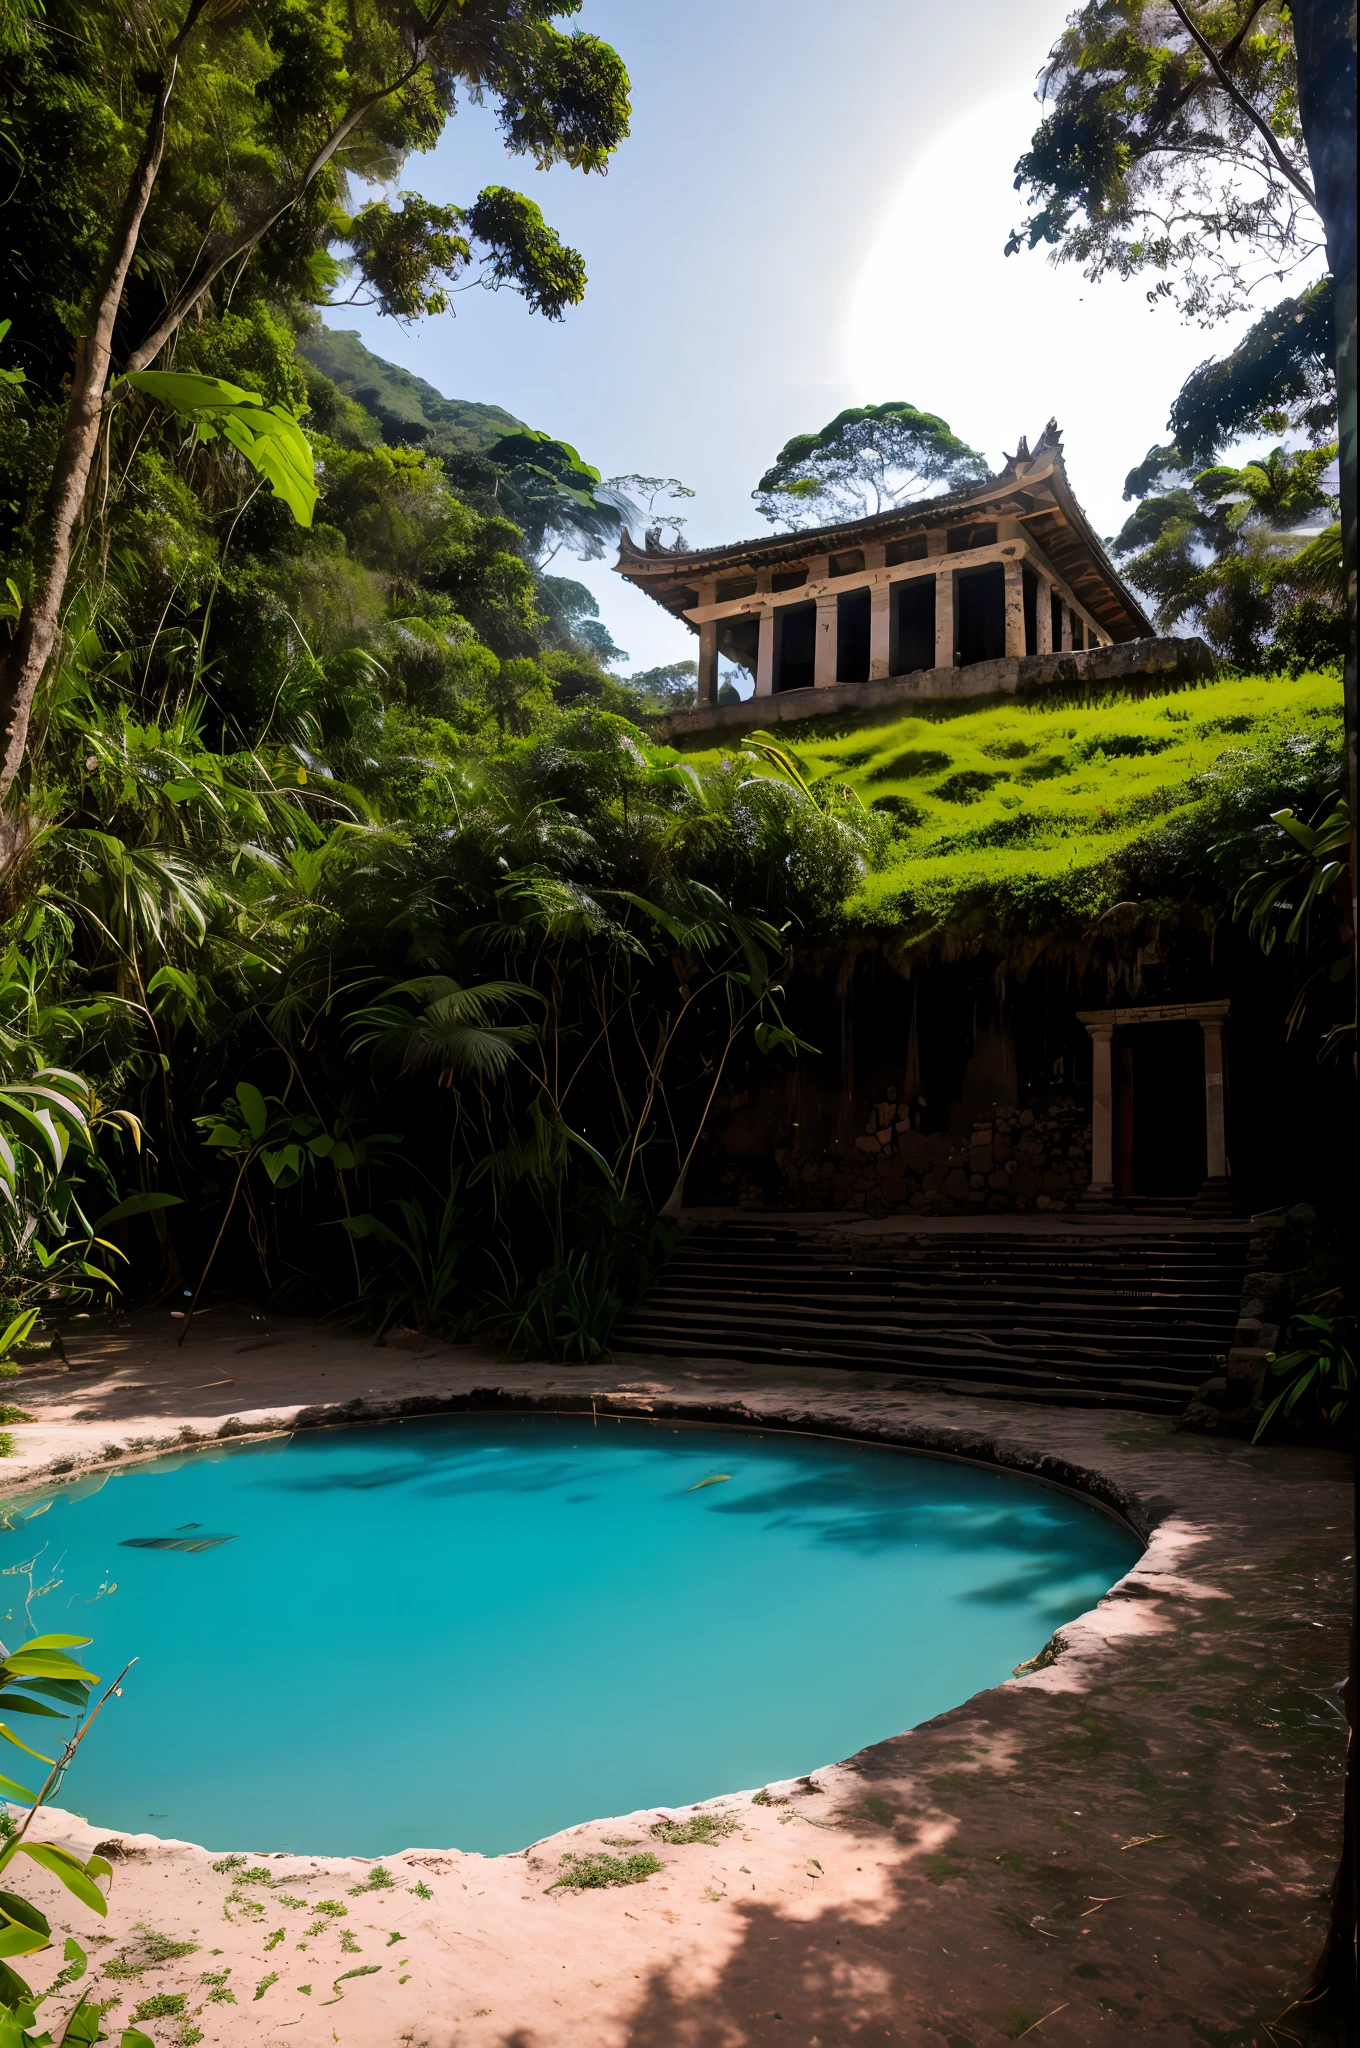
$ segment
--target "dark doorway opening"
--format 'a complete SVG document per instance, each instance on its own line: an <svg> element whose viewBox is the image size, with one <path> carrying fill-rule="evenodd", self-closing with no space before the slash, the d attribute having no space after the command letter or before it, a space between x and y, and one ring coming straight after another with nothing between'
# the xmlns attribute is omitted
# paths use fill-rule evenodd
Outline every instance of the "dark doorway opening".
<svg viewBox="0 0 1360 2048"><path fill-rule="evenodd" d="M1203 1032L1194 1021L1170 1021L1131 1027L1117 1033L1113 1047L1114 1113L1114 1180L1117 1193L1147 1196L1191 1196L1199 1191L1207 1175L1207 1154Z"/></svg>
<svg viewBox="0 0 1360 2048"><path fill-rule="evenodd" d="M839 597L837 603L837 681L857 683L868 681L870 672L871 599L869 590L865 589L846 593Z"/></svg>
<svg viewBox="0 0 1360 2048"><path fill-rule="evenodd" d="M1023 564L1022 570L1025 652L1028 657L1038 653L1038 611L1039 585L1037 575L1028 564Z"/></svg>
<svg viewBox="0 0 1360 2048"><path fill-rule="evenodd" d="M895 674L909 674L935 667L936 615L936 578L931 574L903 582L895 587L896 613L896 649Z"/></svg>
<svg viewBox="0 0 1360 2048"><path fill-rule="evenodd" d="M958 573L957 580L958 656L960 666L1001 657L1005 655L1005 605L1004 570L999 564Z"/></svg>
<svg viewBox="0 0 1360 2048"><path fill-rule="evenodd" d="M812 602L778 608L775 613L776 629L775 690L781 691L814 687L815 672L816 603Z"/></svg>

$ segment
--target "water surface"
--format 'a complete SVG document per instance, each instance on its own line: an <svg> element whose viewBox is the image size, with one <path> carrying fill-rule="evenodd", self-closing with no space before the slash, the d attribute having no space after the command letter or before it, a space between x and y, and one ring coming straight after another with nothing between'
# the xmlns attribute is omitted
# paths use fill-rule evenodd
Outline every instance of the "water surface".
<svg viewBox="0 0 1360 2048"><path fill-rule="evenodd" d="M1130 1568L1140 1548L1128 1529L1093 1506L1029 1481L947 1460L817 1438L499 1413L322 1431L173 1458L70 1485L12 1511L0 1544L0 1635L21 1638L31 1564L36 1628L92 1635L89 1668L109 1676L134 1654L139 1662L86 1741L59 1801L108 1829L176 1835L218 1848L382 1855L412 1844L503 1852L587 1818L695 1800L805 1772L928 1718L1002 1679Z"/></svg>

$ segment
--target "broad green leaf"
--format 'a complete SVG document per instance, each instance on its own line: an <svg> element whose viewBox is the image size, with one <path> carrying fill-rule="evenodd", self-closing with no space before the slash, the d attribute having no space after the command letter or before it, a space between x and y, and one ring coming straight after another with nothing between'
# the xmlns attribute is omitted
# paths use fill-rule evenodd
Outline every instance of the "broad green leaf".
<svg viewBox="0 0 1360 2048"><path fill-rule="evenodd" d="M97 1854L93 1854L86 1860L85 1867L86 1873L93 1879L112 1876L112 1866L107 1859Z"/></svg>
<svg viewBox="0 0 1360 2048"><path fill-rule="evenodd" d="M0 1963L0 1983L16 1986L16 1997L11 2009L0 2012L0 2048L51 2048L52 2038L49 2033L36 2034L30 2030L36 2025L36 2010L29 1988L6 1966Z"/></svg>
<svg viewBox="0 0 1360 2048"><path fill-rule="evenodd" d="M0 1721L0 1734L13 1745L52 1768L55 1768L55 1760L33 1749L14 1734L4 1723ZM63 1719L68 1717L58 1716Z"/></svg>
<svg viewBox="0 0 1360 2048"><path fill-rule="evenodd" d="M67 1965L78 1965L67 1981L71 1983L78 1982L88 1969L88 1957L78 1941L73 1937L68 1937L64 1945L64 1955Z"/></svg>
<svg viewBox="0 0 1360 2048"><path fill-rule="evenodd" d="M18 1845L19 1850L50 1871L84 1904L102 1917L107 1914L107 1902L80 1862L53 1844L25 1842Z"/></svg>
<svg viewBox="0 0 1360 2048"><path fill-rule="evenodd" d="M120 2048L155 2048L154 2042L137 2028L130 2027L123 2030L120 2042Z"/></svg>
<svg viewBox="0 0 1360 2048"><path fill-rule="evenodd" d="M88 1700L89 1685L73 1681L44 1679L24 1679L25 1693L36 1693L44 1698L57 1699L82 1708ZM17 1704L13 1695L4 1697L4 1704L11 1709Z"/></svg>
<svg viewBox="0 0 1360 2048"><path fill-rule="evenodd" d="M27 1930L38 1933L45 1938L50 1936L50 1924L44 1914L30 1902L11 1892L0 1890L0 1912L6 1920L16 1922Z"/></svg>
<svg viewBox="0 0 1360 2048"><path fill-rule="evenodd" d="M169 1193L157 1191L142 1191L128 1197L100 1216L95 1223L96 1230L101 1230L115 1223L128 1218L182 1204L182 1198Z"/></svg>
<svg viewBox="0 0 1360 2048"><path fill-rule="evenodd" d="M68 2020L62 2036L62 2048L93 2048L93 2044L108 2039L102 2028L102 2009L99 2003L91 2002L83 1997Z"/></svg>
<svg viewBox="0 0 1360 2048"><path fill-rule="evenodd" d="M51 1945L47 1936L23 1926L11 1923L0 1928L0 1958L6 1958L39 1952Z"/></svg>
<svg viewBox="0 0 1360 2048"><path fill-rule="evenodd" d="M98 1683L97 1675L90 1673L58 1651L32 1651L25 1647L15 1651L0 1664L0 1669L19 1677L29 1676L65 1679L82 1679L92 1683Z"/></svg>
<svg viewBox="0 0 1360 2048"><path fill-rule="evenodd" d="M23 2030L13 2033L5 2031L7 2024L16 2019L29 2028L35 2024L34 2017L33 1994L26 1982L4 1963L0 1961L0 2008L11 2008L0 2013L0 2048L11 2048L11 2044L19 2044L19 2048L42 2048L42 2041L35 2041ZM50 2037L42 2037L43 2042Z"/></svg>
<svg viewBox="0 0 1360 2048"><path fill-rule="evenodd" d="M20 1647L24 1652L38 1650L43 1651L87 1646L93 1639L84 1635L56 1633L29 1638Z"/></svg>
<svg viewBox="0 0 1360 2048"><path fill-rule="evenodd" d="M253 1139L257 1141L263 1136L268 1122L268 1110L264 1099L259 1089L249 1082L240 1082L236 1090L236 1098Z"/></svg>
<svg viewBox="0 0 1360 2048"><path fill-rule="evenodd" d="M36 1802L37 1795L0 1773L0 1793L7 1797L15 1798L30 1806Z"/></svg>
<svg viewBox="0 0 1360 2048"><path fill-rule="evenodd" d="M287 504L300 525L310 526L317 497L314 452L297 420L280 406L267 407L259 395L219 379L193 373L141 371L122 380L195 422L200 440L212 440L220 432L270 484L274 494Z"/></svg>
<svg viewBox="0 0 1360 2048"><path fill-rule="evenodd" d="M0 1704L6 1712L26 1714L42 1717L66 1720L71 1717L60 1713L55 1709L29 1699L23 1695L10 1691L7 1687L0 1691Z"/></svg>

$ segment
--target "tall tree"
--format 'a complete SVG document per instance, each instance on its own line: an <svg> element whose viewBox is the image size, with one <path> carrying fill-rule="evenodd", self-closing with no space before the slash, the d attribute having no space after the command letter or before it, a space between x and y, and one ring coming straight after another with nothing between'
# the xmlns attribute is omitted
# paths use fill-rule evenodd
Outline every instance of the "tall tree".
<svg viewBox="0 0 1360 2048"><path fill-rule="evenodd" d="M955 436L946 421L899 400L877 405L846 409L819 432L795 436L785 446L752 494L763 516L773 524L798 529L871 515L938 491L986 478L985 457Z"/></svg>
<svg viewBox="0 0 1360 2048"><path fill-rule="evenodd" d="M1357 758L1357 398L1357 18L1355 0L1294 0L1293 13L1298 49L1300 113L1326 233L1329 270L1333 279L1342 498L1342 556L1348 631L1344 682L1351 830L1350 867L1353 964L1360 970L1360 921L1357 917L1357 885L1360 881L1360 763ZM1353 1625L1347 1690L1349 1730L1343 1818L1344 1842L1321 1981L1341 2027L1354 2032L1357 1966L1357 1838L1360 1834L1360 1761L1356 1741L1356 1716L1360 1679L1356 1631Z"/></svg>
<svg viewBox="0 0 1360 2048"><path fill-rule="evenodd" d="M42 19L5 23L5 145L17 166L7 298L21 315L23 367L48 385L69 379L41 515L33 534L28 588L0 670L0 796L9 789L23 757L34 694L58 641L64 596L101 437L119 395L113 372L141 372L167 352L184 322L252 294L319 302L347 271L384 311L404 318L447 307L450 284L473 266L483 282L518 288L533 308L555 319L584 293L584 266L522 194L491 186L466 208L431 205L413 194L352 207L353 180L392 179L409 154L434 147L463 89L496 105L507 148L536 162L601 172L628 129L628 78L616 53L592 35L562 33L554 22L579 11L580 0L435 0L423 8L395 0L263 0L247 10L228 0L152 0L137 10L56 0Z"/></svg>

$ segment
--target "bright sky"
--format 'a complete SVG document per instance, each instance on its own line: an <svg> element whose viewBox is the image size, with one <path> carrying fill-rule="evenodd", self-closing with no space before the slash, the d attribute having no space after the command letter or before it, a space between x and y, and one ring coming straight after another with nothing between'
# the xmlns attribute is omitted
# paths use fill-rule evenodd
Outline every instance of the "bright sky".
<svg viewBox="0 0 1360 2048"><path fill-rule="evenodd" d="M676 475L696 490L687 536L698 546L767 532L749 494L787 437L822 426L845 406L901 398L941 415L994 463L1057 414L1076 491L1102 535L1118 530L1124 474L1164 432L1169 404L1191 367L1230 348L1246 322L1209 331L1183 326L1172 307L1148 308L1142 284L1089 283L1038 253L1004 257L1005 232L1021 217L1011 169L1036 123L1035 77L1072 0L973 0L947 9L924 0L688 0L682 9L625 0L586 0L579 21L617 47L633 76L633 133L604 180L559 168L545 176L505 154L489 111L464 107L432 157L411 160L403 183L433 200L467 202L487 183L509 183L532 195L561 234L587 257L587 299L558 325L531 314L516 293L465 292L451 316L405 327L362 308L335 309L330 325L358 328L369 346L454 396L491 402L572 443L603 472ZM558 557L553 570L588 582L632 669L694 655L695 637L600 564Z"/></svg>

